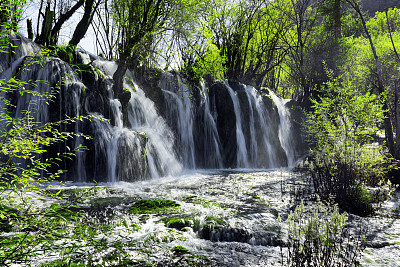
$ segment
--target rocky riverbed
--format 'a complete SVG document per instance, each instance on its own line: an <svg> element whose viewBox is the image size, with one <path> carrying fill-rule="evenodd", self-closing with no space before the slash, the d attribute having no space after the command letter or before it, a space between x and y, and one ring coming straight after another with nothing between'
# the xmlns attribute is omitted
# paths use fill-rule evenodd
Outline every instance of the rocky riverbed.
<svg viewBox="0 0 400 267"><path fill-rule="evenodd" d="M57 241L61 248L73 247L76 263L89 263L96 266L114 266L124 264L128 266L287 266L287 227L286 220L290 212L303 199L308 207L312 207L314 200L308 178L303 174L282 170L254 171L214 171L192 172L176 177L170 177L131 183L122 182L113 184L71 184L64 187L57 186L50 190L58 190L75 205L74 209L84 212L104 226L87 240L66 238ZM366 246L359 259L362 266L400 266L400 248L399 191L394 191L391 198L382 203L375 216L363 218L349 214L349 227L354 232L362 227L365 236ZM140 210L143 206L132 209L133 203L141 203L148 208L149 203L142 200L171 200L174 205L160 209ZM67 257L65 251L37 258L36 265L45 263L52 267L52 262L60 262L60 258Z"/></svg>

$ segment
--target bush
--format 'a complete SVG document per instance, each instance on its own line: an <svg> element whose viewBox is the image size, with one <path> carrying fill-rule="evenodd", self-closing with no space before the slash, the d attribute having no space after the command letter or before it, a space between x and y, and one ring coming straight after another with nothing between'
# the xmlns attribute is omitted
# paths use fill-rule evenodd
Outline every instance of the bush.
<svg viewBox="0 0 400 267"><path fill-rule="evenodd" d="M50 199L54 202L61 199L58 192L51 193L43 189L42 184L59 177L64 171L57 166L65 158L71 158L80 148L59 155L53 158L43 156L52 145L74 137L73 133L61 131L67 124L74 123L84 118L69 118L56 122L40 122L38 115L42 107L48 104L58 93L58 88L52 88L51 92L41 93L28 88L36 88L41 81L24 81L19 79L22 73L30 71L29 67L33 65L42 65L47 54L40 53L26 57L24 63L18 66L9 78L4 75L0 77L0 201L0 214L1 232L9 231L11 233L0 236L0 266L8 266L17 263L30 266L32 260L52 251L61 248L53 243L63 237L74 235L75 227L67 227L73 223L82 228L87 220L81 212L72 212L70 203L61 200L59 205L38 205L36 201ZM13 23L8 22L15 20L26 1L11 1L5 6L1 6L8 12L4 13L7 19L1 21L0 30L0 54L3 58L9 58L12 66L12 54L13 46L12 41L15 37ZM16 115L12 97L18 94L27 98L27 108ZM13 6L12 11L6 9ZM52 168L56 168L53 173Z"/></svg>
<svg viewBox="0 0 400 267"><path fill-rule="evenodd" d="M340 81L340 78L334 79L332 73L328 72L331 81L324 86L321 98L317 101L313 101L313 112L309 113L307 123L308 131L312 137L311 146L312 163L310 167L310 172L316 193L326 200L333 197L340 207L348 211L361 215L367 215L373 212L370 199L366 187L379 185L384 179L385 174L384 163L387 161L383 153L383 147L379 145L371 145L371 141L377 135L378 127L383 120L382 106L377 95L363 93L353 86L349 80Z"/></svg>
<svg viewBox="0 0 400 267"><path fill-rule="evenodd" d="M333 208L328 208L319 201L314 209L308 209L304 206L303 202L292 211L287 220L289 225L288 234L288 251L287 260L289 266L357 266L361 251L364 249L365 244L361 235L359 233L355 238L351 236L347 227L347 222L348 218L346 213L340 214L338 206L334 204Z"/></svg>

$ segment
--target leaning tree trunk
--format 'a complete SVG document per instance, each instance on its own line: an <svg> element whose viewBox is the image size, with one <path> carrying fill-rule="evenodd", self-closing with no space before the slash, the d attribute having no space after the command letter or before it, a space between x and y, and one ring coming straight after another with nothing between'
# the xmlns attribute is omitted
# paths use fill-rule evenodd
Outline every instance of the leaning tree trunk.
<svg viewBox="0 0 400 267"><path fill-rule="evenodd" d="M125 55L121 55L120 61L119 61L117 69L114 74L113 76L114 84L114 96L115 98L119 98L122 94L123 90L123 85L124 77L126 73L128 67L127 64L127 56Z"/></svg>
<svg viewBox="0 0 400 267"><path fill-rule="evenodd" d="M100 0L94 8L94 0L86 0L84 14L82 18L76 27L72 37L70 41L69 40L69 45L76 46L85 35L89 27L92 20L95 9L97 9L98 5L100 2Z"/></svg>

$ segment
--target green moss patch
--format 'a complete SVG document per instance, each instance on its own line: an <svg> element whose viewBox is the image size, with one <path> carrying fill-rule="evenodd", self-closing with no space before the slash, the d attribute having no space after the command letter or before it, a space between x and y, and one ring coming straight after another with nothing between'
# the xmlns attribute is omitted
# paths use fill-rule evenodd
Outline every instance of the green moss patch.
<svg viewBox="0 0 400 267"><path fill-rule="evenodd" d="M186 248L182 246L176 246L170 250L176 254L184 254L189 253L189 250Z"/></svg>
<svg viewBox="0 0 400 267"><path fill-rule="evenodd" d="M138 201L137 201L132 205L129 208L129 212L133 213L134 214L150 214L161 213L166 212L177 208L181 205L175 201L171 200L159 200L143 199Z"/></svg>
<svg viewBox="0 0 400 267"><path fill-rule="evenodd" d="M171 228L172 228L183 231L185 227L190 227L194 229L198 229L199 228L199 224L198 220L195 219L190 217L172 217L164 219L165 226Z"/></svg>

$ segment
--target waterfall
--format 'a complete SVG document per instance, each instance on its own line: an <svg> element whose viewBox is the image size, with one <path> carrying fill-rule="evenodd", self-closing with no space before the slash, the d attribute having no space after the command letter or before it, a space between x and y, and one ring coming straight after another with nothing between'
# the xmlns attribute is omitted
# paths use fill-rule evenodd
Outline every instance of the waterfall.
<svg viewBox="0 0 400 267"><path fill-rule="evenodd" d="M278 97L270 90L269 92L278 110L280 120L279 129L279 139L282 147L285 151L288 161L288 166L293 167L295 163L295 156L294 145L292 141L293 139L291 135L292 129L289 110L284 106L289 100L284 100Z"/></svg>
<svg viewBox="0 0 400 267"><path fill-rule="evenodd" d="M130 86L126 85L130 90L132 96L129 105L129 109L128 116L130 124L133 130L145 133L148 138L148 143L146 156L147 158L151 177L158 177L162 175L171 175L178 174L182 169L182 165L178 160L173 148L174 144L173 134L166 124L165 120L158 114L153 102L145 96L145 94L139 86L135 84L135 91Z"/></svg>
<svg viewBox="0 0 400 267"><path fill-rule="evenodd" d="M12 97L16 107L11 110L18 118L26 109L36 113L37 121L41 123L63 119L67 116L72 117L88 115L95 117L90 121L79 121L68 126L60 126L60 131L74 131L77 135L74 139L58 145L59 152L66 152L69 147L88 146L87 150L77 154L73 162L64 162L62 167L69 170L68 179L83 182L92 180L113 182L128 181L179 174L183 169L258 168L271 168L293 166L297 160L290 113L285 105L287 101L279 98L270 90L270 98L262 95L252 86L224 81L206 85L203 80L198 84L191 84L176 74L162 73L150 82L136 77L128 70L123 87L131 93L130 101L114 98L112 77L118 65L81 51L77 53L85 65L95 68L93 72L88 74L76 73L68 64L57 58L43 58L43 67L38 64L29 65L30 70L17 75L23 81L43 81L27 88L43 95L50 94L55 87L60 88L54 103L47 105L36 95L26 94L1 95L5 97ZM38 51L38 48L21 37L17 51L14 55L12 67L8 62L10 58L0 60L1 78L11 78L21 64L25 64L30 60L29 51ZM93 140L87 140L79 136L80 133L91 135Z"/></svg>
<svg viewBox="0 0 400 267"><path fill-rule="evenodd" d="M203 157L207 160L206 165L210 168L223 168L222 159L220 148L220 141L216 124L215 119L210 109L210 103L209 98L204 81L201 81L201 91L202 103L204 107L204 128L203 135L205 139L204 143L203 152Z"/></svg>
<svg viewBox="0 0 400 267"><path fill-rule="evenodd" d="M177 154L181 155L184 167L187 168L192 169L196 168L194 148L193 129L193 123L192 106L190 98L190 88L182 82L179 76L175 77L171 75L164 74L162 78L160 79L159 84L163 92L166 106L165 110L168 122L174 122L173 128L175 133L175 138L177 150Z"/></svg>
<svg viewBox="0 0 400 267"><path fill-rule="evenodd" d="M236 121L236 138L238 150L237 153L237 167L248 168L249 164L247 154L246 143L245 138L243 132L241 116L241 111L240 106L239 99L236 94L230 86L228 82L229 81L224 81L224 84L228 90L229 93L233 102Z"/></svg>
<svg viewBox="0 0 400 267"><path fill-rule="evenodd" d="M128 128L123 125L123 121L120 101L114 98L111 85L108 87L109 101L112 112L112 116L115 126L100 124L96 124L97 132L107 132L107 134L100 134L99 137L102 140L99 145L106 152L99 152L107 155L108 171L108 180L112 182L122 180L135 180L140 179L142 175L154 178L166 175L178 174L182 169L182 165L178 160L174 152L174 140L173 135L163 119L157 112L153 102L147 98L142 89L136 83L130 84L124 83L124 87L129 90L131 94L131 98L128 104L127 116L130 127ZM108 61L96 60L95 65L100 69L104 71L107 76L112 76L116 69L116 63L112 64ZM131 167L141 165L140 171L135 174L139 177L126 177L130 172ZM121 162L121 157L125 157L132 154L130 158L125 158ZM131 146L128 144L130 139L135 145ZM128 155L121 155L121 151L125 151ZM144 147L141 139L146 138ZM124 148L121 147L121 142L126 143Z"/></svg>
<svg viewBox="0 0 400 267"><path fill-rule="evenodd" d="M275 154L276 152L270 141L270 133L271 131L269 127L270 121L268 114L266 114L266 107L265 107L261 96L254 87L250 86L244 86L246 94L249 100L250 109L251 111L250 116L251 128L250 126L252 144L251 147L255 151L252 151L253 163L256 167L276 167L280 164L276 160ZM262 137L259 143L256 138L255 119L254 120L255 115L253 109L255 110L258 119L257 122L259 134ZM267 153L267 166L263 161L262 163L263 159L258 156L259 147Z"/></svg>

